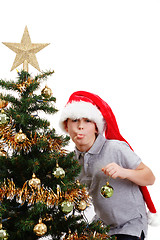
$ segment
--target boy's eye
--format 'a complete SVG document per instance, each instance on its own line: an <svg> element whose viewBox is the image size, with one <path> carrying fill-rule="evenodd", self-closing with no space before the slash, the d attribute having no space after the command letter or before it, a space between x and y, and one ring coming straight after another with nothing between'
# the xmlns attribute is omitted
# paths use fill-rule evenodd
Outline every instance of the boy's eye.
<svg viewBox="0 0 160 240"><path fill-rule="evenodd" d="M72 119L72 122L78 122L78 119Z"/></svg>
<svg viewBox="0 0 160 240"><path fill-rule="evenodd" d="M87 119L84 120L87 122L91 122L91 120Z"/></svg>
<svg viewBox="0 0 160 240"><path fill-rule="evenodd" d="M88 122L92 122L92 121L86 118L84 118L84 121L90 123ZM72 122L77 122L81 119L72 119Z"/></svg>

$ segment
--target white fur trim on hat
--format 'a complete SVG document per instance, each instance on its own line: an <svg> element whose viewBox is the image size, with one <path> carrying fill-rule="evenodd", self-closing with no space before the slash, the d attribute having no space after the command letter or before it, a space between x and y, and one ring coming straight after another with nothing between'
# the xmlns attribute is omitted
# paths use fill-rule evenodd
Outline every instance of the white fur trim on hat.
<svg viewBox="0 0 160 240"><path fill-rule="evenodd" d="M160 215L157 213L151 213L149 210L148 215L148 224L152 226L159 226L160 224Z"/></svg>
<svg viewBox="0 0 160 240"><path fill-rule="evenodd" d="M60 118L60 122L59 123L62 130L65 131L65 127L64 123L68 118L73 119L77 119L86 118L96 123L97 129L98 127L98 132L102 134L104 130L105 124L106 124L104 119L100 111L96 106L91 103L83 101L78 101L80 102L75 101L71 101L73 102L67 104L65 108L63 110Z"/></svg>

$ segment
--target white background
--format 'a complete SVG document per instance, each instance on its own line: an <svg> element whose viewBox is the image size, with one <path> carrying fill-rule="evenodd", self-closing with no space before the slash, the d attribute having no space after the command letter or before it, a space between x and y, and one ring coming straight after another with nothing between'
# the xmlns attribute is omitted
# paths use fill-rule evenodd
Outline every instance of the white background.
<svg viewBox="0 0 160 240"><path fill-rule="evenodd" d="M156 177L156 181L154 185L149 188L153 201L158 211L160 212L160 197L159 193L160 185L160 165L159 146L160 142L159 138L160 134L160 73L160 1L152 0L133 0L135 1L127 0L57 0L27 0L29 1L17 0L12 1L6 0L1 2L0 26L0 78L10 80L14 80L17 76L16 70L10 72L15 57L15 53L5 46L1 42L20 42L26 25L27 25L33 43L52 43L36 54L41 70L46 70L55 69L55 74L48 80L47 85L52 88L53 94L57 99L56 107L61 110L66 103L71 93L78 90L86 90L97 94L107 102L111 107L116 116L119 127L122 134L131 145L137 154L142 158L143 162L152 169ZM154 240L160 238L160 227L149 227L148 240ZM58 132L60 132L57 122L59 115L50 117L51 125L55 127ZM35 69L29 66L29 72L34 75L38 73ZM22 66L17 68L21 70ZM42 88L46 85L43 83Z"/></svg>

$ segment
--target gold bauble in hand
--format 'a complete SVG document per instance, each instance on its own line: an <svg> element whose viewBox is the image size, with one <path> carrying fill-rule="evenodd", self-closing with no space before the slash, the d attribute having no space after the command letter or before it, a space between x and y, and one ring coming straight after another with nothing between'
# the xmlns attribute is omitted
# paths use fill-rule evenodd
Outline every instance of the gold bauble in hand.
<svg viewBox="0 0 160 240"><path fill-rule="evenodd" d="M114 192L114 191L113 187L109 185L109 182L107 182L106 185L102 186L101 191L101 195L106 198L108 198L112 197L112 196Z"/></svg>

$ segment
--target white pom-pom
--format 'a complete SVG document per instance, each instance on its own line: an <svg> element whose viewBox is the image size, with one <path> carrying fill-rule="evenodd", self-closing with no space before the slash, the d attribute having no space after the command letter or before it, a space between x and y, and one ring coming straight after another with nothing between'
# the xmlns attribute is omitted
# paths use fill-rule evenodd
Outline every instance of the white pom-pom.
<svg viewBox="0 0 160 240"><path fill-rule="evenodd" d="M160 214L156 213L151 213L149 210L148 215L148 224L152 226L159 226L160 224Z"/></svg>

